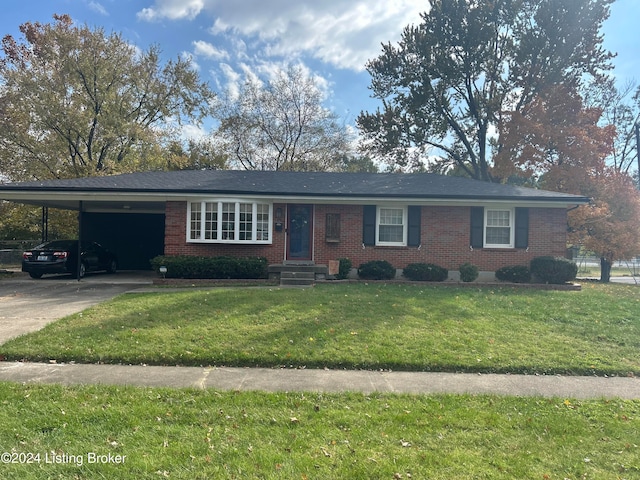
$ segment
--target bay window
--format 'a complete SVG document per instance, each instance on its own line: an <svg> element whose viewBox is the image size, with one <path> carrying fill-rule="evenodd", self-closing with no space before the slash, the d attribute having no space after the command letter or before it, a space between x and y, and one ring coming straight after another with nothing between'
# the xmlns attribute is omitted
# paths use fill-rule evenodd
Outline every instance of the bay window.
<svg viewBox="0 0 640 480"><path fill-rule="evenodd" d="M188 203L188 226L187 239L191 242L231 243L271 243L271 204L243 201L201 201Z"/></svg>

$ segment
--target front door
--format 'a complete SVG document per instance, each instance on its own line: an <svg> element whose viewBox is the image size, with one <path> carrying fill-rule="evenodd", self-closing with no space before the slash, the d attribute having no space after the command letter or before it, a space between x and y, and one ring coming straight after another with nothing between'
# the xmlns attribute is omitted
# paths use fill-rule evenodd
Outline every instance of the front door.
<svg viewBox="0 0 640 480"><path fill-rule="evenodd" d="M295 261L312 260L313 210L313 205L302 205L294 204L288 206L288 213L287 230L288 234L287 255L287 260Z"/></svg>

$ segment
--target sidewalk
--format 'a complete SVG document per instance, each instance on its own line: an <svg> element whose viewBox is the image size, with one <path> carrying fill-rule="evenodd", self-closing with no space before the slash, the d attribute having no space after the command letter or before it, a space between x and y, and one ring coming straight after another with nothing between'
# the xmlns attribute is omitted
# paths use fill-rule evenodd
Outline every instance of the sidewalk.
<svg viewBox="0 0 640 480"><path fill-rule="evenodd" d="M582 399L607 398L640 399L640 379L636 378L476 374L461 374L418 372L356 371L301 369L234 368L228 367L176 367L32 363L10 362L0 362L0 381L35 383L127 385L150 387L192 388L247 391L258 390L274 392L297 391L322 392L373 392L423 394L449 393L458 394L490 394L514 396L534 396Z"/></svg>

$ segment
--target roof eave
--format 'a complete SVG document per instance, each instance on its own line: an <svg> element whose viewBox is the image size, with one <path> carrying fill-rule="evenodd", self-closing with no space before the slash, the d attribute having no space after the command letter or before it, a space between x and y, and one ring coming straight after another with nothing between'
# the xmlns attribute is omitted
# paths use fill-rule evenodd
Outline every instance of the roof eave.
<svg viewBox="0 0 640 480"><path fill-rule="evenodd" d="M174 200L180 201L196 197L231 197L276 200L285 200L291 202L320 203L347 203L354 204L388 202L392 203L441 204L469 205L491 203L528 204L538 206L552 206L559 208L588 204L591 199L581 196L562 196L482 195L416 195L386 194L382 195L362 194L309 193L263 192L240 190L213 191L209 190L192 190L188 191L163 189L138 191L119 189L70 189L29 187L20 189L0 187L0 198L5 200L35 204L39 202L56 200L73 201L112 201L116 199L125 202L158 202Z"/></svg>

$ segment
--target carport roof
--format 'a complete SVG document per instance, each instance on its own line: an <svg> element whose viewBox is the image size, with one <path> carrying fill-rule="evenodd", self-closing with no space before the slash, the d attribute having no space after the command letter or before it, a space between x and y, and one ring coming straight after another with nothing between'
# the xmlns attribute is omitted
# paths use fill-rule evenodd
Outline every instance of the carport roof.
<svg viewBox="0 0 640 480"><path fill-rule="evenodd" d="M64 208L73 208L79 200L149 203L149 207L173 198L196 195L225 196L260 196L284 199L291 198L303 200L380 199L480 201L502 201L544 203L566 206L588 203L587 197L549 191L478 181L465 178L424 173L415 174L257 171L209 170L205 171L154 171L108 176L0 184L0 198L19 202L41 204L48 201Z"/></svg>

